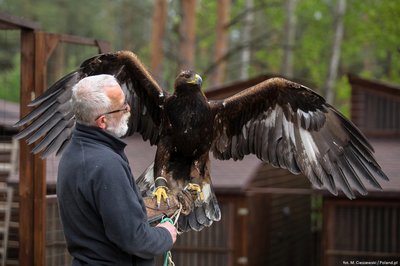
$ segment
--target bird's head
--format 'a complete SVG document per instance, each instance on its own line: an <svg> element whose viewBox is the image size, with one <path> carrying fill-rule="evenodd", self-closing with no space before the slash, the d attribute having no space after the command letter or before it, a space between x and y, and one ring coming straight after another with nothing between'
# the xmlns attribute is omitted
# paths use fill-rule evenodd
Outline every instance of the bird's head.
<svg viewBox="0 0 400 266"><path fill-rule="evenodd" d="M201 90L202 80L202 78L198 74L193 71L185 70L180 73L177 77L174 84L175 92L180 93L190 92L197 91Z"/></svg>

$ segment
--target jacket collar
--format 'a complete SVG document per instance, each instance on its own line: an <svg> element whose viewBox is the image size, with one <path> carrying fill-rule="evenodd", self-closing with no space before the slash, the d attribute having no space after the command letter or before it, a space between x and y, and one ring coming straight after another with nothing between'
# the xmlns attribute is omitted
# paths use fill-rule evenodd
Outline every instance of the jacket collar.
<svg viewBox="0 0 400 266"><path fill-rule="evenodd" d="M88 126L78 123L76 123L75 131L74 133L74 137L79 138L84 138L95 142L99 142L111 148L121 155L125 158L124 152L124 148L125 148L127 144L119 138L112 134L100 128L92 126Z"/></svg>

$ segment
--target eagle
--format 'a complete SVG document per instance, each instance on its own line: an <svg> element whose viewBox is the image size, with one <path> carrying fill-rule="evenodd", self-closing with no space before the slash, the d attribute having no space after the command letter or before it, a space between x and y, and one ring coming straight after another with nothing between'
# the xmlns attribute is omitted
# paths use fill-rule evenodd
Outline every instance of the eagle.
<svg viewBox="0 0 400 266"><path fill-rule="evenodd" d="M367 192L366 182L381 190L379 180L389 180L374 157L374 149L359 129L314 91L300 84L281 78L271 78L246 89L230 97L220 100L208 100L202 90L202 78L192 70L184 70L177 76L171 93L159 85L132 51L117 52L100 54L84 61L77 70L63 77L30 103L33 110L16 124L21 130L16 137L20 139L27 138L28 145L37 142L31 152L46 157L55 152L60 154L70 140L75 121L71 106L72 87L81 79L91 75L108 74L115 76L120 84L131 107L131 113L127 135L138 133L142 135L143 140L157 146L154 162L136 182L144 196L156 197L157 203L175 201L182 207L178 225L180 231L199 230L221 219L221 212L212 185L210 169L210 154L220 160L242 160L246 155L254 154L262 161L287 170L294 174L304 174L315 187L326 189L336 196L340 189L350 199L355 198L355 190L364 196Z"/></svg>

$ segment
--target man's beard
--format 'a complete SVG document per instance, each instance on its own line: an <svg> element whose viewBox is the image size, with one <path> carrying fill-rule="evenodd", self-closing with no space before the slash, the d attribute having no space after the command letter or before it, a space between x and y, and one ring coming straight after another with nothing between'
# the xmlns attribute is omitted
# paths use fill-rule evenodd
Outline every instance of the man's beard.
<svg viewBox="0 0 400 266"><path fill-rule="evenodd" d="M128 123L130 115L129 111L128 113L125 113L118 122L114 120L113 120L107 128L106 130L110 132L118 137L122 137L123 136L127 133L128 129Z"/></svg>

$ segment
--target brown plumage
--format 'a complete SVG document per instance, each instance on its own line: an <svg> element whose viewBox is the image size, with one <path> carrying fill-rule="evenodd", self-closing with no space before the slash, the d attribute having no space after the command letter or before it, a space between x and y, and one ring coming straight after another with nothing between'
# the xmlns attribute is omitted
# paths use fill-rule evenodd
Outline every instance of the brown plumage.
<svg viewBox="0 0 400 266"><path fill-rule="evenodd" d="M209 170L209 151L218 159L225 160L230 159L239 160L249 154L254 154L260 159L277 167L285 168L295 174L302 173L308 177L314 186L326 188L336 196L339 187L350 199L355 197L353 189L364 195L367 191L364 185L365 180L380 189L377 179L388 179L374 158L373 149L361 132L349 121L315 92L299 84L280 78L269 79L228 98L218 101L208 101L201 89L201 78L193 71L184 71L178 75L174 87L174 93L170 94L159 86L132 52L125 51L99 55L85 61L78 70L64 77L31 103L34 108L32 112L18 122L17 127L32 122L18 134L19 139L29 136L28 142L32 143L44 136L40 143L33 149L34 154L41 152L44 157L55 151L61 152L68 140L75 122L69 101L71 97L71 87L86 76L100 74L112 74L118 79L128 98L131 106L131 117L128 136L138 131L144 138L157 146L154 164L138 179L138 184L144 195L151 196L153 191L161 186L154 187L154 177L162 177L167 180L168 194L178 199L183 205L183 214L180 218L179 225L181 230L193 229L198 230L220 219L220 211L212 188ZM200 189L190 187L197 184Z"/></svg>

